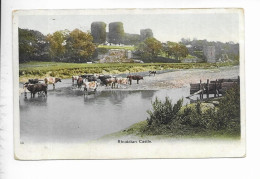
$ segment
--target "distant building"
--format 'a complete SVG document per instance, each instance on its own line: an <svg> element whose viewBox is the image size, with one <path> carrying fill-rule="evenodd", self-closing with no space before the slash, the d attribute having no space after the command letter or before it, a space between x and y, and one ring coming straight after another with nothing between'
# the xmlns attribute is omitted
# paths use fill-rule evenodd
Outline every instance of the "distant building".
<svg viewBox="0 0 260 179"><path fill-rule="evenodd" d="M153 33L151 29L141 29L140 32L140 40L143 41L148 38L152 38L153 37Z"/></svg>
<svg viewBox="0 0 260 179"><path fill-rule="evenodd" d="M132 57L132 51L130 50L126 50L126 55L127 59L131 59Z"/></svg>
<svg viewBox="0 0 260 179"><path fill-rule="evenodd" d="M216 57L215 53L216 54L215 50L215 46L206 46L203 48L203 52L205 57L206 62L211 63L216 63Z"/></svg>

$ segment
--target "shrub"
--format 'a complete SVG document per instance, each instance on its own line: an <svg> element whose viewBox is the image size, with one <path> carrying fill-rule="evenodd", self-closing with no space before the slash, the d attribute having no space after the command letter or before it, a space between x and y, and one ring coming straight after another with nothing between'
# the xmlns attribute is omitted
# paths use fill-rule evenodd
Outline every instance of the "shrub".
<svg viewBox="0 0 260 179"><path fill-rule="evenodd" d="M235 130L240 130L240 90L239 85L235 84L234 84L233 88L229 89L226 93L224 97L220 101L219 105L219 109L216 114L216 118L215 123L214 125L215 129L220 129L227 128L231 130L232 130L232 127Z"/></svg>
<svg viewBox="0 0 260 179"><path fill-rule="evenodd" d="M157 97L154 102L152 104L153 111L149 110L146 112L150 115L149 116L147 119L148 125L158 125L156 126L163 124L163 125L168 124L171 122L176 118L177 114L181 108L183 103L183 99L181 99L174 105L173 106L171 99L170 101L169 97L165 97L165 102L160 101Z"/></svg>
<svg viewBox="0 0 260 179"><path fill-rule="evenodd" d="M171 135L182 135L189 134L187 135L204 134L210 134L214 131L223 134L232 135L236 135L236 136L240 134L240 96L239 85L234 85L234 87L226 92L225 96L221 99L218 107L211 107L204 103L202 109L202 103L198 102L194 105L192 104L182 107L183 99L180 99L177 103L173 105L171 100L166 96L165 101L160 101L157 97L153 103L152 101L152 110L148 110L149 117L147 119L147 126L143 132L149 135L158 135L162 134Z"/></svg>
<svg viewBox="0 0 260 179"><path fill-rule="evenodd" d="M50 76L55 77L57 76L57 72L53 71L50 73Z"/></svg>

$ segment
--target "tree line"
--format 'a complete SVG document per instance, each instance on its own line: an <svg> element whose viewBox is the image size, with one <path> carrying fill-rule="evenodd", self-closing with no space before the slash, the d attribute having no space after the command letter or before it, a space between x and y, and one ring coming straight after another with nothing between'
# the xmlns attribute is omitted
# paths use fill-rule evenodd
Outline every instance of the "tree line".
<svg viewBox="0 0 260 179"><path fill-rule="evenodd" d="M61 31L57 31L52 34L45 36L41 33L37 31L19 28L19 62L36 61L46 61L69 62L86 62L90 60L97 46L93 42L93 36L88 32L84 32L78 29L71 31L65 30Z"/></svg>
<svg viewBox="0 0 260 179"><path fill-rule="evenodd" d="M73 31L65 30L57 31L51 34L45 35L38 31L18 28L19 36L19 60L21 63L31 61L46 61L67 62L80 63L97 60L98 54L102 52L102 49L97 46L103 43L108 38L110 39L109 43L113 43L118 44L122 43L126 45L134 45L134 58L143 60L145 62L178 62L190 55L194 56L201 59L204 59L203 48L206 46L215 46L216 50L216 59L220 58L226 53L231 60L239 60L239 45L231 42L227 43L217 42L209 42L206 40L196 40L182 39L180 43L170 41L163 43L153 37L152 31L148 29L141 30L142 41L139 34L129 34L124 32L122 23L118 22L110 23L109 33L105 32L106 24L102 22L94 22L91 26L91 32L84 32L78 29L74 29Z"/></svg>
<svg viewBox="0 0 260 179"><path fill-rule="evenodd" d="M181 41L181 43L187 46L191 46L188 49L190 55L195 56L202 59L204 58L203 49L206 46L214 46L215 48L215 53L216 59L221 59L225 53L227 55L229 59L234 60L239 60L239 45L238 43L230 42L222 43L224 42L218 42L220 41L214 42L215 41L210 42L206 40L199 40L195 38L192 40L191 40L188 38L182 38Z"/></svg>
<svg viewBox="0 0 260 179"><path fill-rule="evenodd" d="M83 63L81 62L93 61L95 57L99 51L98 45L106 38L103 32L96 33L84 32L78 29L71 31L65 30L57 31L52 34L44 35L38 31L23 29L19 28L19 62L38 61L47 61L66 62ZM149 35L148 34L144 40L135 45L135 53L138 58L148 62L152 59L156 59L160 55L163 53L167 54L167 57L173 57L179 60L179 59L188 55L187 48L182 44L173 42L169 42L166 44L161 43L160 41ZM113 42L117 43L120 38L115 36L124 32L118 30L113 30L119 34L111 34L110 37L115 37ZM104 24L99 24L99 25L104 27ZM94 35L97 38L93 38Z"/></svg>

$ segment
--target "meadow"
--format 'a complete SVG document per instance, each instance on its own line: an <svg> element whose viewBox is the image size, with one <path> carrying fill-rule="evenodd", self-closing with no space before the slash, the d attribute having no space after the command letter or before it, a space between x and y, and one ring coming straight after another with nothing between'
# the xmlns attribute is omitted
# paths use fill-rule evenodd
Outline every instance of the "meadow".
<svg viewBox="0 0 260 179"><path fill-rule="evenodd" d="M49 76L64 78L71 78L72 75L77 75L90 73L107 74L133 73L137 72L141 72L153 70L160 71L158 70L177 69L190 69L199 68L203 69L216 68L223 66L231 66L236 64L231 62L221 63L94 63L90 64L84 63L73 63L51 62L40 62L32 61L34 62L20 63L19 66L19 80L22 82L26 81L30 78L38 78L40 79Z"/></svg>

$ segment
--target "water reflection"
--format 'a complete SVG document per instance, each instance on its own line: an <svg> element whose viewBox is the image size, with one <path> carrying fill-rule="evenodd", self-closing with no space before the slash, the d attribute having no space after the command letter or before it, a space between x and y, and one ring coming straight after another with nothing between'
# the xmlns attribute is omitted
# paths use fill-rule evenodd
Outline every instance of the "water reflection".
<svg viewBox="0 0 260 179"><path fill-rule="evenodd" d="M152 98L154 95L155 91L153 90L148 90L142 93L141 94L142 99Z"/></svg>
<svg viewBox="0 0 260 179"><path fill-rule="evenodd" d="M47 97L43 96L37 96L39 97L31 98L25 98L21 101L23 101L25 105L31 105L46 106L47 104Z"/></svg>

